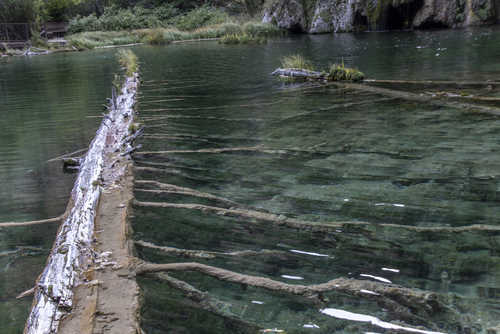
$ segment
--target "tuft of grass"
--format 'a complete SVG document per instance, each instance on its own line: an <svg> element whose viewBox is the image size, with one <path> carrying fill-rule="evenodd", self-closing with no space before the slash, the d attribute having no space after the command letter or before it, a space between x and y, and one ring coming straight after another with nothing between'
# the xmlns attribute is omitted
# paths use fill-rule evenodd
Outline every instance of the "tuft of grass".
<svg viewBox="0 0 500 334"><path fill-rule="evenodd" d="M286 56L281 59L281 66L284 68L302 69L307 70L314 71L314 67L311 62L301 55L300 54L296 54L294 55Z"/></svg>
<svg viewBox="0 0 500 334"><path fill-rule="evenodd" d="M125 70L127 76L131 76L136 72L138 71L138 66L137 57L134 52L129 49L120 49L117 53L117 57L120 64Z"/></svg>
<svg viewBox="0 0 500 334"><path fill-rule="evenodd" d="M345 67L343 63L341 64L335 64L331 65L328 73L327 77L329 81L354 81L354 82L363 80L364 76L363 72L353 68L349 68Z"/></svg>

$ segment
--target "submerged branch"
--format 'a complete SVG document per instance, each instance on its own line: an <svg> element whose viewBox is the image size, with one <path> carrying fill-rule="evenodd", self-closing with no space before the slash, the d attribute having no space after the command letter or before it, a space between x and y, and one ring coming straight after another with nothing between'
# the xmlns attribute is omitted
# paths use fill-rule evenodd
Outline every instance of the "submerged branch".
<svg viewBox="0 0 500 334"><path fill-rule="evenodd" d="M135 155L153 155L174 154L178 154L201 153L215 153L238 152L258 152L270 154L284 154L288 151L282 150L276 150L266 149L262 147L257 146L253 147L245 147L223 148L206 149L192 150L177 150L155 151L140 151L135 153Z"/></svg>
<svg viewBox="0 0 500 334"><path fill-rule="evenodd" d="M221 215L233 216L271 222L277 225L281 225L297 229L317 231L332 231L337 232L337 229L349 226L353 226L361 228L365 227L384 228L390 228L408 230L416 232L458 232L481 231L500 231L500 226L476 224L472 225L456 227L443 226L427 227L405 225L381 223L382 224L374 224L366 222L355 222L351 221L345 222L331 222L321 223L308 221L304 221L280 215L252 210L244 209L238 209L232 208L228 209L198 204L183 204L163 202L143 202L135 200L134 204L138 206L147 207L172 208L198 210L204 212L211 212Z"/></svg>
<svg viewBox="0 0 500 334"><path fill-rule="evenodd" d="M84 148L73 152L64 154L60 156L53 158L47 161L48 162L52 162L65 159L66 158L72 157L77 154L88 151L88 148ZM99 117L101 117L100 115Z"/></svg>
<svg viewBox="0 0 500 334"><path fill-rule="evenodd" d="M43 224L49 223L60 222L64 219L66 215L64 213L63 215L52 218L40 220L31 221L19 222L8 222L0 223L0 228L5 227L12 227L27 226Z"/></svg>
<svg viewBox="0 0 500 334"><path fill-rule="evenodd" d="M231 205L238 206L242 206L235 202L225 198L216 196L208 193L200 192L190 188L182 187L171 184L167 184L156 181L144 180L136 180L135 183L138 184L146 184L153 185L157 187L163 189L161 190L135 189L137 190L135 191L152 192L163 193L161 192L181 194L197 197L219 201Z"/></svg>
<svg viewBox="0 0 500 334"><path fill-rule="evenodd" d="M223 281L261 288L272 291L302 296L321 300L321 294L326 292L333 291L367 299L375 300L404 319L421 320L423 316L429 316L436 312L442 312L448 310L445 304L436 293L415 289L411 289L391 284L362 280L339 278L321 284L305 285L297 285L285 283L264 277L247 275L220 268L194 262L158 264L143 262L136 267L135 274L140 275L151 273L175 271L195 271Z"/></svg>
<svg viewBox="0 0 500 334"><path fill-rule="evenodd" d="M368 83L373 83L396 84L404 84L427 85L445 85L468 86L481 86L496 85L500 85L500 82L490 81L449 81L435 80L437 81L431 80L388 80L368 79L364 79L363 82Z"/></svg>
<svg viewBox="0 0 500 334"><path fill-rule="evenodd" d="M140 240L134 243L142 247L158 250L170 255L197 258L215 258L218 256L228 256L241 257L252 256L265 255L284 254L284 252L280 251L263 249L259 251L250 250L246 250L229 252L218 252L201 250L197 250L181 249L172 247L164 246L159 246L155 244Z"/></svg>
<svg viewBox="0 0 500 334"><path fill-rule="evenodd" d="M184 281L175 278L161 272L150 274L154 277L166 283L170 287L184 293L185 297L193 301L197 307L229 319L236 322L241 325L252 328L256 333L259 327L253 324L247 322L239 318L234 314L228 311L231 305L227 303L212 297L209 293L201 291Z"/></svg>

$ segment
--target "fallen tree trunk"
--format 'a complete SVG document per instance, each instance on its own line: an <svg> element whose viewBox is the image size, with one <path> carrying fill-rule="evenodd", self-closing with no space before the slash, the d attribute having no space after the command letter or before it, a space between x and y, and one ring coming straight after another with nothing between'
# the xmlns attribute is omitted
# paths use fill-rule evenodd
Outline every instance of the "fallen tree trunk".
<svg viewBox="0 0 500 334"><path fill-rule="evenodd" d="M135 275L142 275L150 273L185 271L195 271L215 278L222 281L234 283L261 288L272 291L315 299L322 303L322 293L333 291L376 301L384 307L388 309L400 319L412 322L425 322L428 317L438 313L447 313L452 318L456 316L447 305L447 302L436 293L417 289L411 289L392 284L383 283L364 280L337 278L321 284L305 285L290 284L263 277L243 274L224 269L195 262L158 264L143 262L135 268Z"/></svg>
<svg viewBox="0 0 500 334"><path fill-rule="evenodd" d="M94 221L96 214L96 209L101 193L101 180L104 169L109 166L104 165L106 156L131 145L124 141L128 134L129 127L133 120L133 108L138 81L137 73L126 79L122 89L121 95L117 97L115 106L103 120L80 167L80 171L71 194L71 200L73 204L68 217L60 227L46 266L36 283L33 306L25 327L24 334L51 334L57 332L61 321L73 307L74 288L82 282L82 274L93 261L95 256L92 246L94 235Z"/></svg>

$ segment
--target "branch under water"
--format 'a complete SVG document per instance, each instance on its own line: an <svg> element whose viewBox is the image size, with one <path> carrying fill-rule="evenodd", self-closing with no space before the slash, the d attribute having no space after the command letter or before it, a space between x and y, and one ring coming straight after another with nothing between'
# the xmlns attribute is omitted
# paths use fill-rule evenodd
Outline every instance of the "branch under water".
<svg viewBox="0 0 500 334"><path fill-rule="evenodd" d="M177 256L187 257L192 258L215 258L218 256L229 256L238 257L253 256L264 255L281 254L285 253L281 251L271 250L264 249L259 251L250 250L246 250L229 252L217 252L211 251L197 250L181 249L172 247L164 246L159 246L149 242L139 240L134 243L142 247L158 250L170 255Z"/></svg>

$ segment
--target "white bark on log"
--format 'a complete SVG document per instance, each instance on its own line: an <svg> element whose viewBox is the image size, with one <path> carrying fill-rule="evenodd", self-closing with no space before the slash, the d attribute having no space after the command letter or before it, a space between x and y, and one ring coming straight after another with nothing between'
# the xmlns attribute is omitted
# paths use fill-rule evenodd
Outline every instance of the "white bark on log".
<svg viewBox="0 0 500 334"><path fill-rule="evenodd" d="M128 129L133 120L133 108L139 76L135 75L127 78L123 86L121 94L116 100L116 106L102 122L80 167L80 171L71 194L73 205L69 215L60 228L46 266L39 278L36 285L33 306L24 330L24 334L51 334L57 332L61 320L66 316L73 306L73 290L81 281L81 275L92 262L94 255L92 248L92 243L94 236L94 222L96 210L100 195L100 182L102 173L105 168L104 163L106 154L121 149L128 134Z"/></svg>

